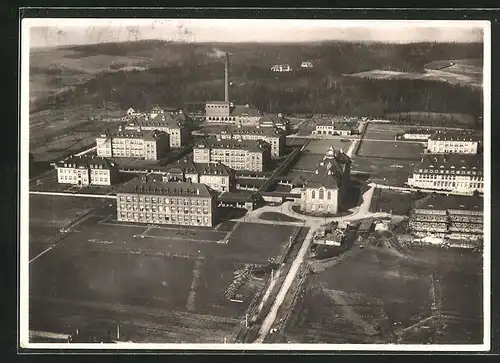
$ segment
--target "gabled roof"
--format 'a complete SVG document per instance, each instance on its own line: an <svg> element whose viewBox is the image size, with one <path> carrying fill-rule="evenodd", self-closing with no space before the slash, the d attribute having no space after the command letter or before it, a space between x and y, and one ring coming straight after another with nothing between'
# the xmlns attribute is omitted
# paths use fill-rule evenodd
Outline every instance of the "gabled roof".
<svg viewBox="0 0 500 363"><path fill-rule="evenodd" d="M458 196L454 195L450 196L437 194L430 194L425 197L420 199L415 202L415 209L442 210L454 210L477 211L483 211L483 198L476 196Z"/></svg>
<svg viewBox="0 0 500 363"><path fill-rule="evenodd" d="M79 168L92 169L96 168L101 169L110 169L116 166L113 162L103 157L91 156L72 156L64 160L59 161L55 163L56 167Z"/></svg>
<svg viewBox="0 0 500 363"><path fill-rule="evenodd" d="M344 174L346 166L351 164L351 159L343 151L334 149L332 146L327 150L327 154L319 162L313 174L305 182L305 187L317 188L322 187L329 189L338 189Z"/></svg>
<svg viewBox="0 0 500 363"><path fill-rule="evenodd" d="M211 137L198 141L194 148L224 149L234 149L247 150L253 152L262 152L267 149L270 149L270 144L262 140L247 140L225 139L218 139L214 137Z"/></svg>
<svg viewBox="0 0 500 363"><path fill-rule="evenodd" d="M432 136L431 134L430 140L451 141L479 141L480 139L479 135L475 132L471 130L437 130Z"/></svg>
<svg viewBox="0 0 500 363"><path fill-rule="evenodd" d="M140 177L125 184L118 188L117 193L130 193L147 194L167 196L199 197L214 197L215 193L208 187L204 184L199 183L179 182L165 182L158 178L154 178L153 176L148 176L146 177Z"/></svg>
<svg viewBox="0 0 500 363"><path fill-rule="evenodd" d="M255 117L260 116L260 111L256 108L253 106L239 105L235 105L231 108L230 112L230 116L242 116Z"/></svg>
<svg viewBox="0 0 500 363"><path fill-rule="evenodd" d="M440 171L451 170L468 170L475 171L482 174L483 168L483 162L482 155L462 154L423 154L420 163L416 164L414 170L423 169L431 169Z"/></svg>

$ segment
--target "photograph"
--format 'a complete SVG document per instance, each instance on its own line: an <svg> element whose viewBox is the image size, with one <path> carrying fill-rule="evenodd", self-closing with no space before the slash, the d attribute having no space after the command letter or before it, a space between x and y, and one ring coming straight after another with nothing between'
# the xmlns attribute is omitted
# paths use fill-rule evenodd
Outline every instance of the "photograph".
<svg viewBox="0 0 500 363"><path fill-rule="evenodd" d="M490 350L490 287L491 37L489 20L419 20L164 18L64 18L26 17L20 20L20 187L18 344L22 350L66 351L77 350L353 351L482 352Z"/></svg>

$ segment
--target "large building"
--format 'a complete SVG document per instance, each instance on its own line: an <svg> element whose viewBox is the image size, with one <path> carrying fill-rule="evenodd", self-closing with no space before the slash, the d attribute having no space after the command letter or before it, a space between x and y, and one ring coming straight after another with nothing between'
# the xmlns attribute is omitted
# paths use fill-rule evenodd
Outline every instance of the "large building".
<svg viewBox="0 0 500 363"><path fill-rule="evenodd" d="M139 116L135 116L130 119L125 127L126 130L145 131L161 131L167 133L169 136L169 144L170 148L180 148L186 145L189 139L189 132L185 124L186 118L185 114L180 111L178 113L166 112L162 109L158 107L154 107L149 114L142 114Z"/></svg>
<svg viewBox="0 0 500 363"><path fill-rule="evenodd" d="M198 142L193 149L193 162L202 164L215 163L221 163L235 170L242 170L263 172L266 168L267 164L271 158L271 148L268 142L260 140L226 139L218 138L207 138Z"/></svg>
<svg viewBox="0 0 500 363"><path fill-rule="evenodd" d="M215 123L227 123L232 124L236 123L247 124L257 124L261 116L259 110L249 104L243 105L236 105L230 101L229 87L230 83L229 78L230 78L229 71L229 56L226 52L225 59L225 72L224 89L225 97L224 101L207 101L205 107L205 118L206 122Z"/></svg>
<svg viewBox="0 0 500 363"><path fill-rule="evenodd" d="M429 189L449 191L467 194L472 194L476 191L483 194L484 186L483 161L481 155L436 154L423 154L421 161L414 167L413 172L408 179L407 184L412 187L423 189Z"/></svg>
<svg viewBox="0 0 500 363"><path fill-rule="evenodd" d="M428 140L427 152L436 154L440 153L465 154L478 154L479 138L475 132L467 130L439 130L430 136Z"/></svg>
<svg viewBox="0 0 500 363"><path fill-rule="evenodd" d="M436 132L436 129L426 128L417 127L413 127L404 131L403 133L396 136L396 139L411 140L423 141L428 142L429 138Z"/></svg>
<svg viewBox="0 0 500 363"><path fill-rule="evenodd" d="M118 169L114 163L102 157L73 156L66 159L55 163L55 167L57 171L57 179L59 184L69 184L82 186L97 185L95 186L104 185L108 186L114 184L118 178L119 174Z"/></svg>
<svg viewBox="0 0 500 363"><path fill-rule="evenodd" d="M236 183L234 171L225 165L218 163L201 163L195 164L189 157L172 164L164 167L162 173L164 181L179 181L205 184L215 191L222 192L234 191Z"/></svg>
<svg viewBox="0 0 500 363"><path fill-rule="evenodd" d="M266 127L240 126L229 126L229 125L211 134L221 139L231 139L254 140L261 140L270 144L271 148L271 155L273 158L277 158L283 155L286 142L286 137L283 131L277 128Z"/></svg>
<svg viewBox="0 0 500 363"><path fill-rule="evenodd" d="M301 210L307 213L322 215L323 214L337 214L342 206L342 201L344 200L349 181L351 160L342 150L336 150L331 146L324 157L318 164L313 174L304 183L301 193Z"/></svg>
<svg viewBox="0 0 500 363"><path fill-rule="evenodd" d="M341 122L333 120L322 120L317 122L315 129L312 132L313 135L318 135L330 137L333 136L349 136L353 134L353 130L357 130L357 124L350 122Z"/></svg>
<svg viewBox="0 0 500 363"><path fill-rule="evenodd" d="M416 201L415 206L410 216L409 227L412 234L421 238L425 237L448 238L454 240L476 241L483 238L483 202L482 198L475 196L454 196L436 195L432 194Z"/></svg>
<svg viewBox="0 0 500 363"><path fill-rule="evenodd" d="M129 182L121 187L117 193L117 221L127 222L164 224L211 227L215 224L217 208L216 201L216 193L204 184L184 182L162 182L162 176L148 175Z"/></svg>
<svg viewBox="0 0 500 363"><path fill-rule="evenodd" d="M141 158L147 160L159 160L166 156L168 152L170 143L169 136L166 132L156 130L150 131L124 130L120 127L117 133L111 133L107 132L102 134L96 138L97 151L97 155L103 157L114 157Z"/></svg>
<svg viewBox="0 0 500 363"><path fill-rule="evenodd" d="M275 114L271 114L263 115L259 120L259 126L265 128L275 128L280 129L286 132L291 128L289 119L283 117L281 113L280 113L276 115Z"/></svg>

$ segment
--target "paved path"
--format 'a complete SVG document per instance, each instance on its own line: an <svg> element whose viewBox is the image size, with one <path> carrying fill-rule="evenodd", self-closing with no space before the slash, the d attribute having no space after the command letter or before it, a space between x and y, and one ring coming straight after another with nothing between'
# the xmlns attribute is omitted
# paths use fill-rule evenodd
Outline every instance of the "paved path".
<svg viewBox="0 0 500 363"><path fill-rule="evenodd" d="M387 213L373 213L369 212L370 205L374 190L376 186L372 184L369 190L363 194L363 201L361 205L351 210L352 214L345 216L322 218L305 216L295 212L291 209L292 202L285 202L286 208L266 206L258 210L249 212L249 214L258 217L257 211L259 214L265 211L270 211L279 212L296 218L300 218L304 220L304 225L310 228L307 235L302 244L297 256L293 262L291 267L269 312L261 326L256 343L262 343L275 322L279 309L282 305L287 294L300 268L309 249L312 240L315 233L320 226L328 222L344 220L355 220L370 217L380 217L387 216Z"/></svg>

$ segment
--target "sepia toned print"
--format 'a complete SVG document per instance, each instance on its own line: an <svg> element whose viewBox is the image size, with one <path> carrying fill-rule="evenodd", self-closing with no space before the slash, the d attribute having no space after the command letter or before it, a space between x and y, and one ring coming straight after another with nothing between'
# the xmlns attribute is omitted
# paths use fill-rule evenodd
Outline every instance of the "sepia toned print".
<svg viewBox="0 0 500 363"><path fill-rule="evenodd" d="M489 348L489 206L490 116L489 107L490 45L488 22L193 19L24 19L22 26L22 161L30 166L21 174L20 341L23 348L153 349L420 350L480 351Z"/></svg>

